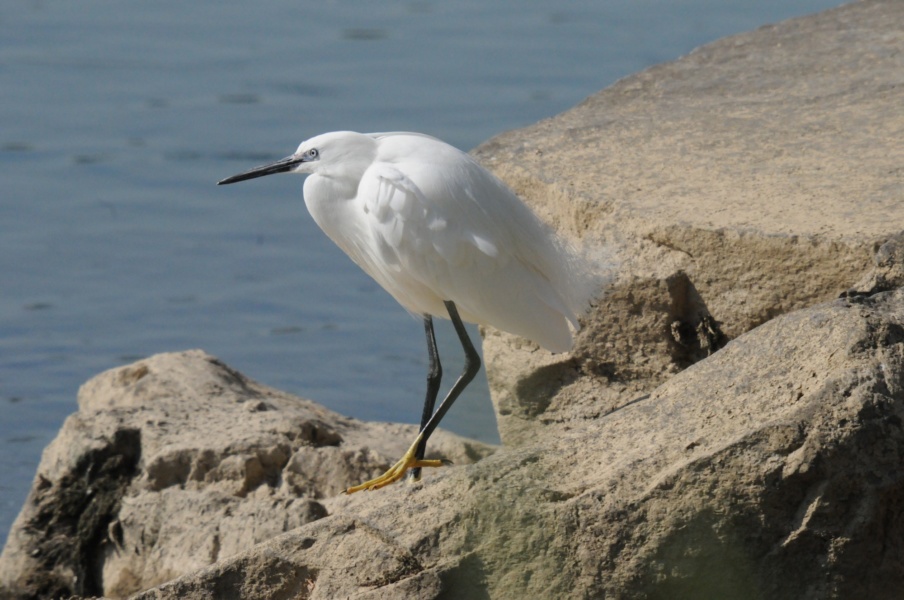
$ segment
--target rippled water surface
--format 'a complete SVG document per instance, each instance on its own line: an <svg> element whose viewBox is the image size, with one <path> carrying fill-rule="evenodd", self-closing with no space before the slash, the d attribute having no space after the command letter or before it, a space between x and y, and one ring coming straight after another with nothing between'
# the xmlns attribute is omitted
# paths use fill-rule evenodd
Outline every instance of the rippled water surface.
<svg viewBox="0 0 904 600"><path fill-rule="evenodd" d="M580 1L556 4L536 1L301 2L297 0L158 2L10 0L0 5L0 473L0 537L2 541L27 492L42 450L73 410L78 386L96 373L158 352L201 347L259 381L318 401L333 409L363 419L418 421L425 368L422 326L354 266L318 230L302 206L300 177L278 177L225 188L213 185L219 178L292 152L302 139L332 129L424 131L467 150L497 133L555 115L626 74L679 56L715 38L836 5L838 1ZM451 411L443 425L457 432L489 441L498 440L483 375L478 386ZM447 374L461 367L450 327L440 329Z"/></svg>

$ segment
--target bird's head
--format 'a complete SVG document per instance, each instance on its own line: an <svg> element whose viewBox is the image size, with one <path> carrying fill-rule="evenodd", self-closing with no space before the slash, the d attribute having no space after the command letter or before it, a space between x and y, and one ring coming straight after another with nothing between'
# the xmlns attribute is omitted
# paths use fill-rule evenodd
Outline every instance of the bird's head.
<svg viewBox="0 0 904 600"><path fill-rule="evenodd" d="M342 131L322 134L302 142L294 154L273 163L263 165L219 181L218 186L278 173L318 174L335 177L355 177L360 178L364 171L373 161L376 154L376 141L370 136L348 131Z"/></svg>

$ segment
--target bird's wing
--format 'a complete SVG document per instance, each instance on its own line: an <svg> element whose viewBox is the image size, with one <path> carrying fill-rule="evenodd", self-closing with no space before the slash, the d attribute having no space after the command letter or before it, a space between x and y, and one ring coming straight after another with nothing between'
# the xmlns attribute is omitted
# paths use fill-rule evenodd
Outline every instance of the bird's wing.
<svg viewBox="0 0 904 600"><path fill-rule="evenodd" d="M444 316L443 299L455 302L465 320L487 324L528 337L554 350L568 349L572 340L567 321L575 322L575 314L563 296L565 265L547 229L510 190L466 155L448 146L436 147L427 139L428 147L419 153L407 153L403 160L374 162L362 176L356 197L366 215L374 259L366 270L405 307L415 312ZM406 143L417 145L418 140L407 139Z"/></svg>
<svg viewBox="0 0 904 600"><path fill-rule="evenodd" d="M445 262L449 267L474 267L474 262L489 259L493 266L501 266L498 261L507 259L499 249L491 231L490 222L468 187L441 181L444 176L434 173L426 190L395 166L378 162L368 170L359 185L358 196L362 199L364 211L370 216L370 222L378 241L386 246L384 250L396 254L398 259L410 263L414 253L422 257ZM416 265L406 264L410 268Z"/></svg>
<svg viewBox="0 0 904 600"><path fill-rule="evenodd" d="M467 225L467 209L461 202L470 204L470 200L442 197L457 187L441 184L442 175L432 174L426 190L393 164L375 163L367 171L359 184L358 198L366 215L371 235L371 247L380 260L372 262L368 272L402 304L412 311L443 315L442 301L460 299L464 289L477 285L476 280L490 277L508 258L499 248L496 241L481 228Z"/></svg>

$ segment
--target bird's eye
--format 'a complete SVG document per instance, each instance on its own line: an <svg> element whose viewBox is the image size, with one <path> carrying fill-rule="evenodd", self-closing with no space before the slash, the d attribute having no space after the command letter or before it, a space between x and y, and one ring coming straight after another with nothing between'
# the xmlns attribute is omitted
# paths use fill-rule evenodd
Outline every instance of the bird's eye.
<svg viewBox="0 0 904 600"><path fill-rule="evenodd" d="M313 160L314 159L318 158L319 154L319 151L315 148L311 148L313 149L309 149L306 153L306 158Z"/></svg>

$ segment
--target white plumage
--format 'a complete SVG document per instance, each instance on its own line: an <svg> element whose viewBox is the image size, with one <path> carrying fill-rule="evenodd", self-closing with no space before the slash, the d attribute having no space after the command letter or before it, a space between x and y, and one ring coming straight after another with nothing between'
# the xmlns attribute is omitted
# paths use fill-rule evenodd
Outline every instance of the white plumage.
<svg viewBox="0 0 904 600"><path fill-rule="evenodd" d="M407 469L438 465L422 460L425 441L456 397L479 369L479 359L459 320L483 324L531 339L554 353L571 349L573 333L591 292L574 256L508 187L464 152L424 134L398 132L363 134L345 131L322 134L303 142L292 156L220 181L225 184L281 172L309 174L304 185L305 204L317 224L345 253L408 310L424 316L431 364L421 434L404 458L384 476L348 490L375 489L398 479ZM466 355L466 368L435 414L433 408L441 374L433 333L431 315L452 319Z"/></svg>
<svg viewBox="0 0 904 600"><path fill-rule="evenodd" d="M534 340L549 350L559 352L571 349L572 339L569 323L576 328L582 299L573 297L580 283L569 281L575 274L571 257L538 218L504 184L465 153L434 138L421 134L332 132L302 142L294 156L301 156L315 148L319 159L298 164L292 171L311 174L303 185L307 209L324 232L408 311L448 318L442 301L451 300L458 306L463 320L487 325Z"/></svg>

